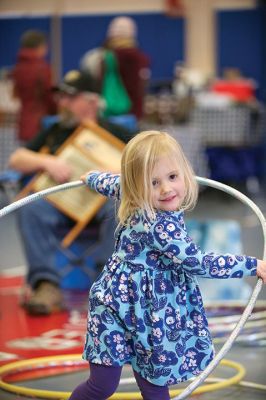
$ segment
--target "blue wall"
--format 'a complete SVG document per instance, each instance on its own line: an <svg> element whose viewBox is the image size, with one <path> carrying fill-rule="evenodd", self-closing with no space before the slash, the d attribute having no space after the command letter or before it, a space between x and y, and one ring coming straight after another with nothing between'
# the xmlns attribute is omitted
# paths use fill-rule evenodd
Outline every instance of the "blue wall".
<svg viewBox="0 0 266 400"><path fill-rule="evenodd" d="M244 76L253 78L259 86L257 95L261 98L263 82L263 61L262 57L263 41L263 14L259 8L258 9L231 11L222 11L217 13L217 47L218 51L217 58L218 73L221 75L224 68L229 67L234 67L239 68Z"/></svg>
<svg viewBox="0 0 266 400"><path fill-rule="evenodd" d="M48 34L50 31L50 17L10 17L0 18L0 68L5 67L9 67L15 64L16 58L17 53L19 46L20 37L25 30L32 29L37 29L42 31Z"/></svg>
<svg viewBox="0 0 266 400"><path fill-rule="evenodd" d="M138 40L140 48L150 56L152 65L152 79L173 77L173 68L176 61L184 59L184 26L183 19L171 19L159 14L152 14L131 14L138 26ZM66 16L62 18L62 37L64 38L62 47L63 57L63 73L79 66L79 61L82 55L90 49L101 45L104 41L107 28L114 15L104 16L100 15L88 16L74 15L76 16Z"/></svg>
<svg viewBox="0 0 266 400"><path fill-rule="evenodd" d="M223 68L232 66L240 69L243 74L256 80L259 86L258 95L266 101L265 62L265 14L260 7L255 9L217 12L217 74L221 76ZM181 18L169 18L160 13L131 14L136 21L139 31L138 38L140 47L150 56L152 64L152 80L169 79L173 77L173 70L175 62L184 60L184 35L185 21ZM73 15L62 17L62 75L69 70L78 68L80 59L86 51L101 44L104 40L107 27L114 15ZM27 29L36 28L48 33L50 29L50 17L24 17L0 18L0 68L4 66L11 66L15 63L16 55L19 45L19 39L23 31Z"/></svg>
<svg viewBox="0 0 266 400"><path fill-rule="evenodd" d="M141 48L150 56L152 64L152 79L172 78L173 74L173 69L176 61L183 61L184 57L184 23L182 18L173 19L157 13L149 13L145 14L131 14L138 26L138 41ZM72 69L78 68L80 59L85 52L94 47L101 45L105 38L107 27L114 15L72 15L72 16L62 16L62 74ZM15 61L18 48L20 35L27 29L36 28L48 33L50 29L50 20L48 17L38 18L17 17L19 18L0 18L0 67L13 65Z"/></svg>

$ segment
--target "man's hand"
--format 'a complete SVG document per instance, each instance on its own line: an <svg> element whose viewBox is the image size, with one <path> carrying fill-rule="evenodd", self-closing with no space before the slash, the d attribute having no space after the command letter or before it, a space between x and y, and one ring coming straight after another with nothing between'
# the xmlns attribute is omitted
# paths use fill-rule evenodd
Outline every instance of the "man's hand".
<svg viewBox="0 0 266 400"><path fill-rule="evenodd" d="M21 147L16 150L10 157L9 162L9 167L21 172L24 174L32 174L40 172L46 172L58 183L63 183L69 181L71 178L72 169L66 162L58 158L57 156L41 152L37 152Z"/></svg>
<svg viewBox="0 0 266 400"><path fill-rule="evenodd" d="M72 172L72 170L70 166L63 160L59 159L59 158L52 155L47 155L45 161L45 170L51 177L54 180L58 183L64 183L70 180Z"/></svg>

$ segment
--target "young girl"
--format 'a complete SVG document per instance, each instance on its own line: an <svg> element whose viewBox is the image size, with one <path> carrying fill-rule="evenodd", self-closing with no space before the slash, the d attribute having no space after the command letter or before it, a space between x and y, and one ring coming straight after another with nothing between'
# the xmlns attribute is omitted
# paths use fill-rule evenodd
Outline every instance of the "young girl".
<svg viewBox="0 0 266 400"><path fill-rule="evenodd" d="M126 146L122 156L121 175L93 171L81 177L89 187L106 196L120 199L118 213L119 223L114 253L105 266L101 274L90 290L88 328L83 358L90 362L90 376L88 380L77 387L71 395L70 400L103 400L109 398L115 391L118 386L123 364L131 363L140 392L145 400L170 400L168 386L184 381L199 374L210 362L215 355L200 292L195 276L210 278L239 278L258 275L266 282L266 262L242 255L204 253L188 236L183 218L185 210L193 207L196 201L198 190L192 169L175 139L163 132L147 131L136 135Z"/></svg>

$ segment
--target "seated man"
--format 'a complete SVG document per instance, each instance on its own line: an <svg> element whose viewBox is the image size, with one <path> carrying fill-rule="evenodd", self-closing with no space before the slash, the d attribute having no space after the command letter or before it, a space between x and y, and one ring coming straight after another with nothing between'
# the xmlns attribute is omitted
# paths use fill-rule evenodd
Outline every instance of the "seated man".
<svg viewBox="0 0 266 400"><path fill-rule="evenodd" d="M18 148L10 157L9 164L11 168L21 172L25 175L30 175L44 170L59 184L68 181L71 175L71 167L54 155L56 151L78 126L81 122L89 119L96 122L101 126L125 142L131 138L132 134L123 128L112 124L98 117L102 102L100 98L97 83L90 75L74 71L68 73L57 89L58 95L59 121L40 133L24 147ZM58 233L58 226L71 223L69 219L44 198L18 210L19 227L28 265L27 282L31 290L29 296L25 300L23 304L30 314L49 314L53 312L62 310L64 307L62 294L60 288L60 277L55 264L55 256L62 239ZM102 236L101 249L95 257L95 263L100 264L111 254L114 244L115 217L112 203L107 202L95 217L97 221L106 225ZM38 152L45 147L50 153Z"/></svg>

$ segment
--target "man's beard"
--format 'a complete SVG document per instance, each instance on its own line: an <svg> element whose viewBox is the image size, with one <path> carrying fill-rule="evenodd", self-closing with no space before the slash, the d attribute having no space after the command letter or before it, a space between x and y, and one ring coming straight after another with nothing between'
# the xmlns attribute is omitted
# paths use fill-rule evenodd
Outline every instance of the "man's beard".
<svg viewBox="0 0 266 400"><path fill-rule="evenodd" d="M79 122L75 115L69 111L65 109L60 111L60 124L64 127L69 128L77 126Z"/></svg>

